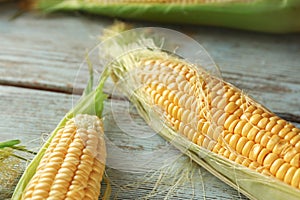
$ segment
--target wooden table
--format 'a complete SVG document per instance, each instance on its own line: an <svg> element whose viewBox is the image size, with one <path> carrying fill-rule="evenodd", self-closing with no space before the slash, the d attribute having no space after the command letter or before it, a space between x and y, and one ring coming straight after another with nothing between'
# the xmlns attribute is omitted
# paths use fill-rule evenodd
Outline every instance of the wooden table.
<svg viewBox="0 0 300 200"><path fill-rule="evenodd" d="M43 15L36 13L25 13L13 20L9 20L16 12L15 4L3 4L0 8L0 132L0 140L21 139L23 144L29 148L37 151L45 139L57 125L67 111L72 107L73 99L78 98L87 80L87 75L77 76L78 69L87 51L94 47L97 43L102 30L114 21L103 17L92 17L76 13ZM271 110L300 127L300 34L273 35L205 27L190 27L168 26L160 24L152 24L132 23L137 26L158 26L171 28L189 35L201 44L210 54L220 68L224 79L236 85L265 105ZM171 147L150 129L137 114L135 110L127 106L127 101L123 98L107 100L104 116L110 122L106 124L106 134L110 142L117 147L117 151L108 152L108 167L107 174L112 186L112 197L118 199L139 199L150 193L160 173L153 174L153 170L164 168L167 173L171 174L167 164L160 159L152 159L154 154L158 158L160 150L165 148L172 155L180 155L178 151ZM198 174L194 176L195 184L193 193L190 185L186 184L176 189L171 199L246 199L243 195L223 183L198 166L192 165L191 168L196 169ZM139 126L128 127L115 124L110 109L111 101L115 102L114 106L121 113L128 110L132 118ZM160 189L169 188L164 192L149 199L162 199L170 189L170 185L162 185ZM185 165L189 163L185 157L181 157L176 163ZM124 153L119 155L118 151ZM73 93L74 88L77 92Z"/></svg>

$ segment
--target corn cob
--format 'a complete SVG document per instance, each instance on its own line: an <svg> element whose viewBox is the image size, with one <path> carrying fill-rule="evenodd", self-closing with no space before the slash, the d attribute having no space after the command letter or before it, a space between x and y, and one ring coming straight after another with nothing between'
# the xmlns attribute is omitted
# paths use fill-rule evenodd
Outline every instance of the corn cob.
<svg viewBox="0 0 300 200"><path fill-rule="evenodd" d="M247 30L267 32L277 33L296 32L300 32L299 12L300 8L300 4L298 0L287 0L283 1L269 0L75 0L71 1L67 0L23 0L23 7L40 10L47 12L51 12L59 10L71 11L75 10L79 10L91 13L127 19L143 20L147 21L169 23L184 24L203 25L227 27Z"/></svg>
<svg viewBox="0 0 300 200"><path fill-rule="evenodd" d="M30 199L98 199L100 191L102 176L104 172L106 155L102 121L100 119L103 108L103 103L107 96L101 91L107 76L107 72L102 73L99 84L95 90L93 90L93 69L90 65L90 78L83 95L75 107L68 112L58 125L49 138L32 161L23 174L16 187L11 200ZM109 195L108 187L104 195Z"/></svg>
<svg viewBox="0 0 300 200"><path fill-rule="evenodd" d="M183 143L187 145L188 154L196 154L201 155L204 151L208 151L209 158L199 162L211 169L224 175L220 165L235 166L240 166L242 174L245 168L256 173L251 178L259 180L270 181L275 185L279 182L283 182L289 185L288 189L296 193L291 198L299 199L300 191L300 130L290 123L280 118L258 103L253 100L236 87L210 74L203 69L159 50L151 50L147 47L136 52L128 53L111 65L113 79L137 107L147 122L151 124L151 117L149 113L156 110L162 122L170 129L160 131L161 135L169 140L175 140L178 135L174 134L170 137L172 130L178 133L194 144L191 145L183 140L175 142L182 151ZM254 199L264 198L252 191L244 191L247 196ZM231 181L224 180L232 185L233 179L231 176ZM272 177L266 179L260 177ZM192 155L192 158L198 156Z"/></svg>
<svg viewBox="0 0 300 200"><path fill-rule="evenodd" d="M162 60L154 59L141 60L139 66L144 73L139 73L141 83L145 84L144 92L149 96L152 104L160 107L163 111L171 126L176 131L183 135L196 144L238 163L268 175L273 176L297 188L300 188L300 130L293 125L278 117L259 104L251 100L239 90L231 85L208 75L204 72L198 75L196 70L188 64L171 58ZM148 70L156 72L149 74Z"/></svg>
<svg viewBox="0 0 300 200"><path fill-rule="evenodd" d="M79 115L71 119L66 124L66 126L60 129L55 136L46 151L39 165L35 174L25 190L22 199L98 199L100 192L100 186L105 166L105 160L106 154L103 133L102 123L97 116L85 115Z"/></svg>

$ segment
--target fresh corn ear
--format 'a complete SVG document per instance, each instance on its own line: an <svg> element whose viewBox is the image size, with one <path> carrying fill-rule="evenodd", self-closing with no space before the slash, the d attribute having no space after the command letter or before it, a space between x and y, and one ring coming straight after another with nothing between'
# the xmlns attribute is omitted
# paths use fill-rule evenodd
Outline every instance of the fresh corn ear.
<svg viewBox="0 0 300 200"><path fill-rule="evenodd" d="M101 182L104 171L106 154L105 144L103 136L103 124L97 116L79 114L74 118L70 119L63 128L59 129L46 151L38 166L35 174L27 186L21 198L25 200L34 199L64 199L68 200L75 199L98 199L100 192Z"/></svg>
<svg viewBox="0 0 300 200"><path fill-rule="evenodd" d="M45 12L50 12L60 10L72 11L73 10L80 10L91 13L127 19L143 20L147 21L169 23L184 24L205 25L227 27L248 30L256 31L277 33L296 32L300 32L300 2L297 0L108 0L47 0L22 0L23 7L41 10Z"/></svg>
<svg viewBox="0 0 300 200"><path fill-rule="evenodd" d="M207 169L222 180L234 187L252 199L300 199L300 130L290 123L280 118L242 92L237 88L221 79L210 74L202 68L194 65L174 56L164 52L153 46L143 46L142 42L136 42L141 46L133 51L128 50L111 65L112 77L118 87L130 98L146 121L165 138L176 146L198 163ZM121 43L120 49L127 49Z"/></svg>
<svg viewBox="0 0 300 200"><path fill-rule="evenodd" d="M75 107L68 112L58 125L49 138L29 165L23 174L16 187L11 200L18 200L22 199L26 200L51 199L67 199L65 200L78 199L98 199L100 192L101 182L105 167L106 151L101 117L103 108L103 103L106 97L102 89L105 81L108 75L107 72L102 73L99 85L93 91L93 71L91 67L90 72L90 79L83 95ZM105 194L109 195L108 189Z"/></svg>

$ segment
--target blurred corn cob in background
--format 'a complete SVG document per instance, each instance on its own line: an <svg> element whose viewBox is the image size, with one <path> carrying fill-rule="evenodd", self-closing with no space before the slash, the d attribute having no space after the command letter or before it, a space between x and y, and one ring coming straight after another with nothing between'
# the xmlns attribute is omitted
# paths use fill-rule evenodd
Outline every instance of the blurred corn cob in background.
<svg viewBox="0 0 300 200"><path fill-rule="evenodd" d="M45 12L50 12L60 10L70 11L79 10L95 14L103 15L115 18L142 20L154 22L170 23L175 24L183 24L217 26L256 31L276 33L300 32L300 1L296 0L149 0L88 0L21 0L22 7L37 10L41 10Z"/></svg>
<svg viewBox="0 0 300 200"><path fill-rule="evenodd" d="M115 59L110 66L112 72L111 76L117 85L127 96L138 109L143 118L163 137L169 141L206 169L247 196L252 199L300 199L300 130L290 123L280 118L245 94L239 89L206 71L200 66L195 65L162 50L150 38L146 38L133 36L135 42L126 41L129 37L130 31L116 37L106 51ZM114 53L119 51L118 56Z"/></svg>

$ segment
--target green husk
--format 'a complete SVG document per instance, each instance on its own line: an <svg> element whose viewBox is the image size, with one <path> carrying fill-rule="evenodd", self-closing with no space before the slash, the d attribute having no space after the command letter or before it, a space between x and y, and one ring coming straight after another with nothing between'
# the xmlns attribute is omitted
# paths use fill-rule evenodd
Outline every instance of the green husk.
<svg viewBox="0 0 300 200"><path fill-rule="evenodd" d="M180 24L202 25L228 27L232 28L255 31L277 33L300 32L300 1L296 0L263 0L241 1L225 1L202 3L154 3L142 1L137 1L134 3L121 3L124 1L119 1L119 3L113 3L94 0L95 1L71 0L30 0L29 3L24 3L29 7L47 12L51 12L60 10L71 11L78 10L87 12L116 18L140 20L165 23Z"/></svg>
<svg viewBox="0 0 300 200"><path fill-rule="evenodd" d="M99 84L95 90L91 90L92 86L91 83L92 81L90 80L87 86L83 95L79 101L75 106L75 107L70 110L59 123L48 139L26 169L19 181L14 191L13 195L11 199L14 200L18 200L22 198L22 193L31 179L35 173L36 169L46 150L54 137L60 128L64 126L68 120L72 118L78 114L85 114L96 115L99 117L101 117L103 109L103 103L107 96L102 91L105 81L108 76L107 68L102 74ZM91 80L93 76L90 76Z"/></svg>
<svg viewBox="0 0 300 200"><path fill-rule="evenodd" d="M21 141L19 140L8 140L10 141L6 141L0 142L0 161L9 157L10 156L12 156L22 160L27 161L28 159L22 156L20 156L14 153L14 150L21 151L19 152L24 152L32 154L36 154L36 153L25 148L27 147L23 146L17 145L21 143Z"/></svg>
<svg viewBox="0 0 300 200"><path fill-rule="evenodd" d="M159 110L155 110L145 94L139 87L136 87L135 77L134 71L140 59L144 59L148 58L152 59L173 58L169 54L145 45L144 47L138 42L136 42L142 46L136 51L131 51L115 60L110 66L112 72L111 76L119 88L130 100L137 108L140 114L150 126L164 138L201 166L203 167L221 180L242 193L250 199L268 199L279 200L286 199L293 200L300 199L300 190L292 187L277 179L263 175L255 171L235 163L203 148L193 143L173 130L166 121L163 114ZM120 45L119 49L126 49L126 46ZM173 57L175 61L177 58Z"/></svg>
<svg viewBox="0 0 300 200"><path fill-rule="evenodd" d="M0 148L11 147L21 143L21 141L19 140L10 140L8 141L0 142Z"/></svg>

